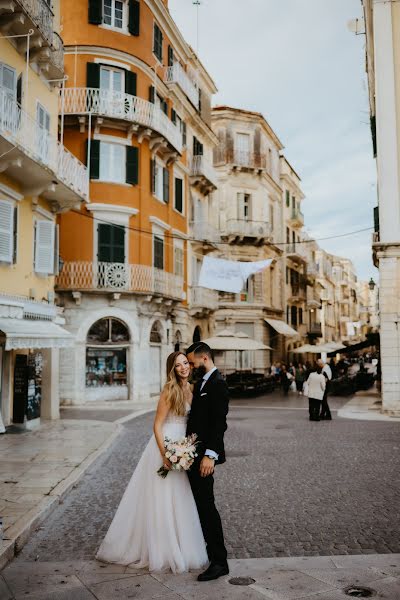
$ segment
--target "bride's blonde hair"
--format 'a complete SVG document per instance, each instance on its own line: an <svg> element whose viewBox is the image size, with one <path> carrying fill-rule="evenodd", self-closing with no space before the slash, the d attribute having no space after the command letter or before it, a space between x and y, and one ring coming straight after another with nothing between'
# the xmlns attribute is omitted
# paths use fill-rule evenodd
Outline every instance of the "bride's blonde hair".
<svg viewBox="0 0 400 600"><path fill-rule="evenodd" d="M166 400L170 407L172 413L179 416L184 416L186 413L186 403L183 389L175 370L177 360L179 356L187 357L183 352L178 351L172 353L168 356L166 365L167 379L164 389L166 396Z"/></svg>

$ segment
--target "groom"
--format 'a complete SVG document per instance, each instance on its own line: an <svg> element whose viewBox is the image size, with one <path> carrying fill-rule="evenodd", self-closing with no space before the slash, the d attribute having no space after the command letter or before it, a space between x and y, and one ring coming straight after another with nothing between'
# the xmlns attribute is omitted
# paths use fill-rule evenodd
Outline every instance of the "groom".
<svg viewBox="0 0 400 600"><path fill-rule="evenodd" d="M210 564L206 571L197 576L199 581L211 581L229 573L226 550L220 516L215 505L213 488L214 484L213 472L215 464L225 463L224 434L227 428L226 418L228 411L228 389L225 381L214 364L212 350L206 343L198 342L189 347L187 351L187 357L191 367L203 375L202 379L195 384L191 410L188 420L187 429L187 435L194 433L198 436L199 444L197 450L198 455L189 473L189 479L197 507L202 528L207 547Z"/></svg>

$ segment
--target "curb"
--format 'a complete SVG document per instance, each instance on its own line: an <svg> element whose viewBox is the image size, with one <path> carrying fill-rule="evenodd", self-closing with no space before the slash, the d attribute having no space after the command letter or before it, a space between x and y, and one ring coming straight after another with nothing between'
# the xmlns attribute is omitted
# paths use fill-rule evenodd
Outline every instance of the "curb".
<svg viewBox="0 0 400 600"><path fill-rule="evenodd" d="M11 535L11 539L6 539L0 540L0 571L20 552L31 536L50 515L55 510L57 506L63 502L70 491L76 487L88 469L113 443L122 431L124 422L134 419L154 410L153 407L139 411L135 414L125 416L112 423L116 426L114 431L101 445L85 458L79 466L63 480L54 487L46 497L35 507L26 513L21 522L10 527L7 531L7 536Z"/></svg>

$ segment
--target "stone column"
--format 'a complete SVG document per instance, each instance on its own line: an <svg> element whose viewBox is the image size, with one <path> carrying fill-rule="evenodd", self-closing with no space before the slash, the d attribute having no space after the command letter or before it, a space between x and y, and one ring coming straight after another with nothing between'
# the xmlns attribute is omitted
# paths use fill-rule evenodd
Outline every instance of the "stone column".
<svg viewBox="0 0 400 600"><path fill-rule="evenodd" d="M43 359L42 384L41 417L45 419L60 419L59 378L59 348L50 348L42 350Z"/></svg>

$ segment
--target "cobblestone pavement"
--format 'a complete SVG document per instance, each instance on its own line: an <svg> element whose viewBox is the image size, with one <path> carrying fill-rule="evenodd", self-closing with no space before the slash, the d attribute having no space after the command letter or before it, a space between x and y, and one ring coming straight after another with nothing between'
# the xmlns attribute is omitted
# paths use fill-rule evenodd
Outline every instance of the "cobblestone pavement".
<svg viewBox="0 0 400 600"><path fill-rule="evenodd" d="M399 473L399 424L393 423L335 419L330 422L308 422L306 410L297 410L305 405L304 399L291 398L290 403L295 410L280 409L286 401L272 395L256 402L256 408L253 400L232 402L227 435L227 463L217 468L216 495L225 529L230 558L385 553L400 552ZM23 549L16 561L45 561L92 560L98 546L104 535L133 470L150 435L153 415L147 414L126 423L122 432L111 448L93 465L79 484ZM273 401L276 409L262 408Z"/></svg>

